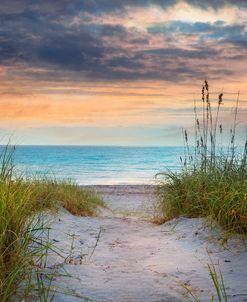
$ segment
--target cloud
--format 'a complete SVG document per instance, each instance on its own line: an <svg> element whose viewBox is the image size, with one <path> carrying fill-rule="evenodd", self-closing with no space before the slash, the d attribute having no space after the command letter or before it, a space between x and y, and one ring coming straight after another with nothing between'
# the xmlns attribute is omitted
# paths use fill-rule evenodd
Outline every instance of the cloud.
<svg viewBox="0 0 247 302"><path fill-rule="evenodd" d="M199 0L187 0L186 2L194 6L197 6L206 9L209 7L216 9L222 8L222 7L226 6L230 6L234 5L235 6L247 8L247 4L245 0L233 0L235 1L227 0L207 0L203 1Z"/></svg>
<svg viewBox="0 0 247 302"><path fill-rule="evenodd" d="M151 49L143 52L143 53L147 53L153 55L158 55L158 56L174 58L174 57L187 58L204 58L209 57L214 55L214 56L218 54L218 51L217 51L213 49L207 49L193 50L189 50L178 48L157 48L155 49Z"/></svg>
<svg viewBox="0 0 247 302"><path fill-rule="evenodd" d="M55 77L59 81L63 81L69 78L78 81L86 79L111 81L141 79L179 81L203 77L214 68L218 70L217 75L223 74L230 75L233 71L229 71L223 63L224 60L237 60L247 58L245 49L247 38L245 24L227 24L221 20L214 22L188 22L177 20L153 24L141 29L136 25L131 26L124 23L121 18L126 12L125 7L144 7L155 5L164 9L177 3L180 1L139 1L102 0L76 1L39 1L35 2L26 0L14 1L12 11L5 0L0 12L2 15L2 25L0 29L0 63L5 66L23 66L22 76L28 78L45 79L50 80ZM116 24L102 24L92 17L100 13L115 16ZM232 51L226 52L224 44L231 44ZM211 1L206 1L207 7L212 7L217 2ZM199 6L199 1L186 1L192 5ZM221 6L231 5L229 1L220 1ZM12 68L12 72L19 77L19 71ZM42 68L42 72L34 74L35 69ZM207 70L201 66L207 60ZM116 10L120 11L119 15L112 13ZM86 22L83 18L90 18L90 22ZM89 13L86 17L85 12ZM79 18L80 22L75 21Z"/></svg>
<svg viewBox="0 0 247 302"><path fill-rule="evenodd" d="M11 2L7 0L1 0L0 14L6 15L17 14L21 14L27 12L46 14L55 14L60 13L69 15L81 11L95 14L108 13L114 12L118 10L123 10L127 7L143 7L151 5L157 5L163 8L172 6L172 5L176 4L177 0L124 0L126 1L118 0L55 0L42 0L38 1L28 0L12 0Z"/></svg>
<svg viewBox="0 0 247 302"><path fill-rule="evenodd" d="M210 8L219 9L226 6L237 6L246 8L247 5L245 0L235 0L234 2L230 0L204 0L206 1L197 0L125 0L126 1L118 0L51 0L34 1L30 0L12 0L11 2L7 0L1 0L0 13L8 15L13 14L21 14L27 12L46 14L55 14L59 13L66 14L74 14L78 11L82 11L94 14L110 13L123 10L127 7L138 7L157 6L164 9L171 7L181 2L184 2L196 7L206 9Z"/></svg>
<svg viewBox="0 0 247 302"><path fill-rule="evenodd" d="M0 10L0 14L4 14L8 15L13 14L20 14L24 12L27 7L28 1L24 0L12 0L11 2L7 0L1 0Z"/></svg>
<svg viewBox="0 0 247 302"><path fill-rule="evenodd" d="M161 24L156 24L148 28L148 32L154 34L175 35L173 34L180 35L189 35L198 34L198 41L209 39L215 40L216 41L220 39L222 41L233 43L243 42L247 40L247 35L246 26L243 24L238 24L228 25L220 20L213 23L207 22L194 22L173 21Z"/></svg>
<svg viewBox="0 0 247 302"><path fill-rule="evenodd" d="M81 129L85 134L81 139L82 143L123 142L159 142L158 136L163 140L167 132L174 134L177 130L169 125L183 126L191 124L193 112L193 91L197 92L203 78L208 78L210 83L217 79L215 91L220 87L232 92L240 89L246 101L246 76L245 63L247 58L246 43L246 1L146 0L35 0L2 0L0 7L0 78L1 82L0 93L1 99L0 126L6 129L19 129L22 134L28 136L27 142L40 142L40 133L44 142L55 142L58 135L57 143L77 143L80 138ZM116 130L99 132L105 127ZM234 102L224 100L228 107ZM73 137L74 128L78 128L77 135ZM240 116L244 121L244 114L240 109ZM171 142L178 136L171 134ZM117 142L118 133L124 133ZM139 140L142 134L143 141Z"/></svg>
<svg viewBox="0 0 247 302"><path fill-rule="evenodd" d="M179 34L191 34L189 35L196 33L206 33L214 29L214 27L211 23L207 22L208 23L200 22L194 22L196 23L188 22L178 21L180 20L176 21L173 21L161 24L156 24L148 28L148 32L153 34L157 34L161 33L166 34L174 33Z"/></svg>

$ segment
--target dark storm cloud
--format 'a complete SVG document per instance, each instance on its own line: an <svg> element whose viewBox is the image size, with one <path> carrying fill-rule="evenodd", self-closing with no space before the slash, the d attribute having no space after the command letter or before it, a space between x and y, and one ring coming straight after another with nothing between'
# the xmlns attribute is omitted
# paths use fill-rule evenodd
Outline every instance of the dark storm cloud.
<svg viewBox="0 0 247 302"><path fill-rule="evenodd" d="M163 7L163 8L171 6L177 3L177 0L112 0L73 0L75 1L67 0L44 0L40 1L26 0L1 0L0 13L5 14L17 14L22 13L26 11L31 11L39 13L55 13L60 12L68 14L78 11L78 10L95 14L111 12L118 10L122 10L128 6L143 7L150 5L157 5Z"/></svg>
<svg viewBox="0 0 247 302"><path fill-rule="evenodd" d="M132 69L140 68L144 68L146 66L134 58L130 59L130 58L122 56L119 56L119 57L111 59L107 62L107 66L112 67L122 67Z"/></svg>
<svg viewBox="0 0 247 302"><path fill-rule="evenodd" d="M180 80L185 76L198 77L205 73L201 69L188 63L182 65L181 61L193 59L203 60L210 57L218 57L220 52L212 47L195 47L191 50L174 47L164 46L151 48L150 37L157 34L163 34L167 37L171 34L185 35L198 34L198 40L205 43L209 40L230 43L239 47L246 46L247 35L243 26L237 25L227 25L221 21L210 23L197 22L193 23L177 21L149 26L147 36L132 29L128 29L121 25L88 23L86 19L102 13L107 13L119 10L120 15L115 15L121 19L121 13L128 6L137 6L142 7L154 4L164 8L173 5L178 1L173 0L167 1L156 0L152 1L144 0L99 0L74 1L66 0L41 1L19 0L6 1L1 0L0 11L1 16L0 31L0 64L7 66L23 63L27 68L40 67L46 69L46 74L36 74L37 78L45 78L49 80L56 78L57 80L69 77L78 80L82 78L118 80L125 79L153 79ZM221 6L229 4L231 1L207 1L202 3L208 6L214 6L216 2ZM74 17L78 17L79 13L81 22L75 26L69 24ZM199 1L189 1L192 5L200 5ZM179 66L174 66L174 59L179 59ZM35 76L29 69L26 75L31 77ZM243 54L236 54L232 59L238 58ZM241 6L241 1L235 2ZM85 17L85 12L91 13Z"/></svg>
<svg viewBox="0 0 247 302"><path fill-rule="evenodd" d="M63 25L54 23L48 18L38 18L33 19L30 14L25 14L27 15L15 18L5 18L4 26L1 27L0 32L1 49L0 50L0 59L3 63L6 60L19 60L32 63L44 65L49 63L59 65L64 68L70 67L68 68L76 69L85 67L102 57L102 54L104 50L99 39L97 39L85 28L81 28L77 30L66 29Z"/></svg>
<svg viewBox="0 0 247 302"><path fill-rule="evenodd" d="M89 23L91 24L82 24L84 25L80 26L80 30L86 32L95 38L97 37L99 39L103 37L112 36L116 36L120 38L124 38L128 36L128 33L126 29L121 25L101 24Z"/></svg>
<svg viewBox="0 0 247 302"><path fill-rule="evenodd" d="M217 55L218 53L219 52L213 49L192 50L188 50L176 48L167 48L163 49L159 48L157 49L153 49L142 52L145 53L153 55L158 55L158 56L174 58L174 57L187 58L204 58L209 57L213 55Z"/></svg>
<svg viewBox="0 0 247 302"><path fill-rule="evenodd" d="M104 25L93 24L92 26L86 25L82 25L76 29L74 28L70 29L59 23L54 23L48 16L42 17L38 16L35 18L30 12L18 17L5 17L0 32L1 39L0 60L2 64L10 64L18 62L29 64L29 66L44 67L51 69L55 68L58 76L68 71L73 71L82 76L86 76L91 78L112 79L157 78L163 77L160 71L145 71L145 60L152 57L145 57L145 52L140 51L131 56L123 55L126 51L124 47L104 46L102 42L102 37L114 36L119 37L128 35L127 31L122 26ZM154 50L146 54L153 55L156 53L158 58L161 54L158 50ZM171 51L165 49L163 54L167 56L175 50L171 49ZM183 52L177 49L177 55L183 56ZM140 43L144 40L137 40L133 43ZM169 73L169 77L173 78L175 75ZM187 51L184 56L188 56ZM107 55L108 59L104 59Z"/></svg>
<svg viewBox="0 0 247 302"><path fill-rule="evenodd" d="M156 5L162 8L166 8L180 2L180 0L111 0L51 0L34 1L32 0L1 0L0 10L0 14L19 14L25 12L30 12L54 14L59 13L68 15L73 14L78 10L91 13L96 14L111 12L119 10L122 10L126 7L143 7L151 5ZM189 0L184 1L192 5L207 9L208 7L218 9L225 6L230 5L235 5L241 7L246 7L247 5L246 0L203 0L205 1L197 0Z"/></svg>

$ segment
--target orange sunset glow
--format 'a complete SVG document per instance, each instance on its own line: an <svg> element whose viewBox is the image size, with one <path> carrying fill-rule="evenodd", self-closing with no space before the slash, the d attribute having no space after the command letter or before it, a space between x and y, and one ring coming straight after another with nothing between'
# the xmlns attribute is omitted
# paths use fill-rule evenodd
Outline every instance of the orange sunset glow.
<svg viewBox="0 0 247 302"><path fill-rule="evenodd" d="M194 101L200 102L201 84L205 78L209 81L212 102L217 102L218 93L224 92L224 119L228 122L239 90L240 94L239 123L240 133L246 119L247 97L246 74L247 44L247 7L245 1L147 1L65 1L41 1L35 2L26 0L12 1L1 0L0 9L1 18L0 41L0 92L1 96L0 131L3 142L10 137L21 144L138 145L180 145L181 127L192 127Z"/></svg>

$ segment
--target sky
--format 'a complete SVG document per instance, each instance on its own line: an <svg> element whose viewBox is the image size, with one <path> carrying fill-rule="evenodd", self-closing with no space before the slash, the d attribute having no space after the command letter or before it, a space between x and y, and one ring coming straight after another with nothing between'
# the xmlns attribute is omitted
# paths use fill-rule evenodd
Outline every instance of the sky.
<svg viewBox="0 0 247 302"><path fill-rule="evenodd" d="M240 103L238 119L239 138L243 140L247 114L247 68L247 0L186 0L73 0L0 0L0 142L5 143L10 137L14 143L25 144L112 145L180 145L182 141L181 128L192 129L194 102L201 107L201 82L208 79L212 104L216 104L218 94L224 92L221 120L230 125L237 95L240 91Z"/></svg>

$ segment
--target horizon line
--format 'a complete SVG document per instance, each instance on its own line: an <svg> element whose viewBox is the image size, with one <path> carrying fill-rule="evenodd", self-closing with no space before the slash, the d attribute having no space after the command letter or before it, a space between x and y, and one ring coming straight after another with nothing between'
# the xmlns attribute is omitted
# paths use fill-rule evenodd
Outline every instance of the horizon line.
<svg viewBox="0 0 247 302"><path fill-rule="evenodd" d="M108 145L94 144L96 145L90 144L86 145L74 144L0 144L0 147L11 146L11 147L20 146L36 146L43 147L41 146L48 147L58 147L62 146L71 147L126 147L130 148L131 147L135 148L140 147L140 148L149 147L155 147L159 148L164 147L185 147L182 145Z"/></svg>

